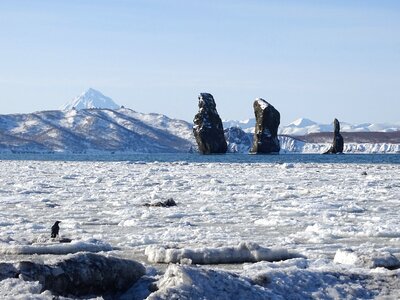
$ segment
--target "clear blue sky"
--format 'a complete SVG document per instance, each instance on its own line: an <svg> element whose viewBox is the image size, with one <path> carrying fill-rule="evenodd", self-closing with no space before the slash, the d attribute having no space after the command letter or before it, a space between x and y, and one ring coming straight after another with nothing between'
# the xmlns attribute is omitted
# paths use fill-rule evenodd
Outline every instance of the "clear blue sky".
<svg viewBox="0 0 400 300"><path fill-rule="evenodd" d="M353 123L370 122L400 122L400 1L278 1L256 0L74 0L0 0L0 114L56 109L90 87L97 89L121 104L141 112L156 112L191 121L197 110L197 95L201 92L213 93L221 117L225 119L245 119L253 116L252 102L257 97L261 97L273 104L281 113L283 125L299 117L305 117L321 122L331 122L334 117Z"/></svg>

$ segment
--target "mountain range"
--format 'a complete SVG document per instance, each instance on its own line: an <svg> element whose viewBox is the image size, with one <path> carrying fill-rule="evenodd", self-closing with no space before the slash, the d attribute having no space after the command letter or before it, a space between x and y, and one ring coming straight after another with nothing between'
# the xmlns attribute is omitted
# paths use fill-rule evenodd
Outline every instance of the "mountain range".
<svg viewBox="0 0 400 300"><path fill-rule="evenodd" d="M59 152L82 153L97 151L116 152L114 151L147 153L154 152L187 152L194 146L194 139L192 135L192 126L187 122L169 118L161 114L145 114L121 107L109 98L94 90L90 89L64 106L62 110L44 111L27 114L20 114L0 115L0 150L16 152Z"/></svg>
<svg viewBox="0 0 400 300"><path fill-rule="evenodd" d="M110 98L93 89L89 89L63 106L60 110L44 111L27 114L18 114L0 115L0 152L20 152L47 153L58 152L79 153L106 152L151 153L162 152L169 153L194 151L197 147L193 135L191 123L182 120L172 119L164 115L155 113L145 114L120 106ZM301 118L279 129L282 152L319 152L328 147L332 137L333 126L328 124L319 124L311 120ZM367 124L353 125L342 122L341 126L346 141L353 142L350 137L354 135L354 145L348 145L347 152L359 149L372 152L377 149L381 152L400 152L400 124ZM250 119L245 121L224 121L225 135L228 142L229 152L236 152L247 153L251 146L255 120ZM365 145L360 148L356 141L362 141Z"/></svg>
<svg viewBox="0 0 400 300"><path fill-rule="evenodd" d="M284 126L280 126L278 133L282 135L301 136L307 135L312 133L327 132L333 132L333 124L322 124L318 123L306 118L300 118ZM341 132L389 132L400 131L400 123L372 123L352 124L345 122L340 122ZM254 132L255 120L256 119L252 118L242 121L237 121L233 120L223 121L224 128L234 127L238 127L247 132Z"/></svg>

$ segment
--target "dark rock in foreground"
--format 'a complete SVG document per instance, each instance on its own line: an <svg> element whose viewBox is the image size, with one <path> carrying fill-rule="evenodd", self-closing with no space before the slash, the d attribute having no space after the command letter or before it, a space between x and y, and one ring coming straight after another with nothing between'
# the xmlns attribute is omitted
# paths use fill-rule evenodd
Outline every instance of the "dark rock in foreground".
<svg viewBox="0 0 400 300"><path fill-rule="evenodd" d="M196 141L198 145L199 152L203 154L211 154L226 153L227 149L227 144L225 139L223 127L221 119L218 114L216 109L216 105L212 95L207 93L201 93L199 97L199 112L195 115L194 122L193 131Z"/></svg>
<svg viewBox="0 0 400 300"><path fill-rule="evenodd" d="M43 290L50 290L54 295L69 296L102 295L116 293L125 291L130 287L145 274L145 270L144 266L137 262L113 257L107 257L102 255L90 253L78 253L80 254L70 255L66 259L50 265L47 265L29 261L23 261L17 264L16 269L20 278L26 281L38 281L43 286ZM14 274L15 270L9 269L9 274Z"/></svg>
<svg viewBox="0 0 400 300"><path fill-rule="evenodd" d="M9 263L0 263L0 281L1 281L7 278L16 278L18 275L18 271L13 264Z"/></svg>
<svg viewBox="0 0 400 300"><path fill-rule="evenodd" d="M256 99L253 105L256 119L255 131L254 135L253 146L250 153L279 153L280 149L280 144L278 138L278 129L280 122L280 114L273 106L263 99L259 98L260 99Z"/></svg>
<svg viewBox="0 0 400 300"><path fill-rule="evenodd" d="M344 144L344 140L341 134L340 133L340 124L339 122L335 117L334 122L334 136L332 145L329 150L324 153L325 154L330 154L343 153Z"/></svg>
<svg viewBox="0 0 400 300"><path fill-rule="evenodd" d="M177 206L177 205L173 198L170 198L164 201L161 201L153 203L145 203L144 206L149 207L170 207Z"/></svg>

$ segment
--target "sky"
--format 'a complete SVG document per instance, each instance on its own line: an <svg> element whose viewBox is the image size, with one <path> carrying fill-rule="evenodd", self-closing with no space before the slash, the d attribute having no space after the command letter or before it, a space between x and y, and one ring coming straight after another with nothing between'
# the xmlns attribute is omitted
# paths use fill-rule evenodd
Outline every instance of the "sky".
<svg viewBox="0 0 400 300"><path fill-rule="evenodd" d="M281 124L285 125L302 116L323 123L332 122L333 118L352 123L400 122L400 1L376 0L344 1L191 0L0 0L0 114L21 113L57 109L90 87L96 89L120 104L140 112L154 112L191 122L198 108L198 93L207 92L213 95L221 118L242 120L254 117L253 106L254 99L261 96L281 112Z"/></svg>

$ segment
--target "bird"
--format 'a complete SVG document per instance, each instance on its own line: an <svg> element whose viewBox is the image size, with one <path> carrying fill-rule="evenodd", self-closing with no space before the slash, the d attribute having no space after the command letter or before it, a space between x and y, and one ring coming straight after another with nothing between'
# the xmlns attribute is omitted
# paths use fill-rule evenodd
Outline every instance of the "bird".
<svg viewBox="0 0 400 300"><path fill-rule="evenodd" d="M56 238L59 234L59 223L61 223L61 221L56 221L52 227L51 228L51 238Z"/></svg>

